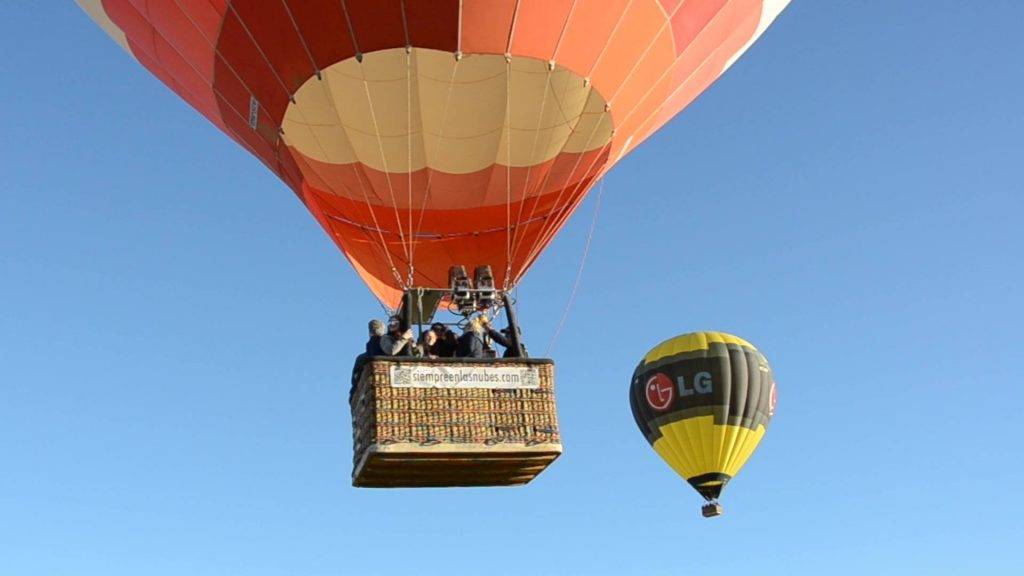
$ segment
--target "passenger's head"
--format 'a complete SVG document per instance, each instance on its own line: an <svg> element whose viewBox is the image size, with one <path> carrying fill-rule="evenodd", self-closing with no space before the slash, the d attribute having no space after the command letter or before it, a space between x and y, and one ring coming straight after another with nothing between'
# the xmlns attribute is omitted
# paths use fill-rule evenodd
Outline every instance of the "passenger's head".
<svg viewBox="0 0 1024 576"><path fill-rule="evenodd" d="M402 331L402 322L399 316L391 316L388 321L387 330L393 333Z"/></svg>
<svg viewBox="0 0 1024 576"><path fill-rule="evenodd" d="M422 334L423 338L423 343L429 346L433 346L437 342L439 337L437 333L432 330L428 330Z"/></svg>
<svg viewBox="0 0 1024 576"><path fill-rule="evenodd" d="M386 328L384 324L381 320L377 319L372 319L369 323L368 327L370 336L383 336L386 332Z"/></svg>
<svg viewBox="0 0 1024 576"><path fill-rule="evenodd" d="M446 326L442 323L438 322L431 325L430 332L434 333L439 337L443 335L447 330Z"/></svg>
<svg viewBox="0 0 1024 576"><path fill-rule="evenodd" d="M470 319L468 323L464 326L464 332L482 332L482 325L479 317L475 317Z"/></svg>

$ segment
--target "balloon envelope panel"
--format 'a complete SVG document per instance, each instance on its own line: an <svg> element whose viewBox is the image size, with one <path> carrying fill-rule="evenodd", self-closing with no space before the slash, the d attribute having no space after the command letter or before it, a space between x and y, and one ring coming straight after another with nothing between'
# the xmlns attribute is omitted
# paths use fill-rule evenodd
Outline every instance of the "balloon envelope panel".
<svg viewBox="0 0 1024 576"><path fill-rule="evenodd" d="M491 0L78 0L89 15L143 66L278 175L305 204L379 298L394 306L404 285L445 286L449 265L492 265L499 286L517 282L602 174L692 101L741 55L785 7L789 0Z"/></svg>

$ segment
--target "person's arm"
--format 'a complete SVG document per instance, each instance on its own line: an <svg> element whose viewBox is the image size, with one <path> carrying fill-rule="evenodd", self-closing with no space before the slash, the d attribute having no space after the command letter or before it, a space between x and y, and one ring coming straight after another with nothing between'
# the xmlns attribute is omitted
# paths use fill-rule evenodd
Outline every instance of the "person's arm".
<svg viewBox="0 0 1024 576"><path fill-rule="evenodd" d="M505 348L511 347L511 342L500 332L494 329L489 327L488 332L489 337L494 341Z"/></svg>
<svg viewBox="0 0 1024 576"><path fill-rule="evenodd" d="M386 356L394 356L398 354L408 342L408 340L404 338L394 339L391 335L386 335L381 338L381 348Z"/></svg>
<svg viewBox="0 0 1024 576"><path fill-rule="evenodd" d="M412 343L413 334L410 328L404 332L402 336L396 339L389 334L386 335L381 338L381 346L385 355L390 356L395 356L399 354L407 344Z"/></svg>

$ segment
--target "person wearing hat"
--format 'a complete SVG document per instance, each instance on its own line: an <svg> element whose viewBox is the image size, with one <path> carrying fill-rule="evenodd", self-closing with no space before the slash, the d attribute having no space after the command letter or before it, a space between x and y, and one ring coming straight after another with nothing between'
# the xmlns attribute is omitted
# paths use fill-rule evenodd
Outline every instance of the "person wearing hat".
<svg viewBox="0 0 1024 576"><path fill-rule="evenodd" d="M384 323L378 319L371 319L368 324L369 339L366 343L364 353L359 354L355 360L352 373L350 393L349 395L350 399L361 376L364 366L372 357L385 355L381 343L382 338L385 334L386 329Z"/></svg>
<svg viewBox="0 0 1024 576"><path fill-rule="evenodd" d="M369 356L373 356L384 355L381 345L381 339L387 331L385 325L380 319L372 319L369 323L368 327L369 331L369 338L366 344L366 348L365 353Z"/></svg>

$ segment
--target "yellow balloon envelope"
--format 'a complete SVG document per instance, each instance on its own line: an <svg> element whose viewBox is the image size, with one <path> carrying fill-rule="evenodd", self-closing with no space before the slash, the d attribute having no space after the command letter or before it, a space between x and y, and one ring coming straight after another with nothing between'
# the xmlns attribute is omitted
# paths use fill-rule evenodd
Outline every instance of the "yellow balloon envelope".
<svg viewBox="0 0 1024 576"><path fill-rule="evenodd" d="M663 342L648 352L635 370L630 389L630 403L636 423L656 452L709 502L703 509L705 516L718 516L722 510L717 501L726 483L737 474L761 441L775 409L776 387L768 361L751 343L732 335L718 332L698 332L679 336Z"/></svg>

